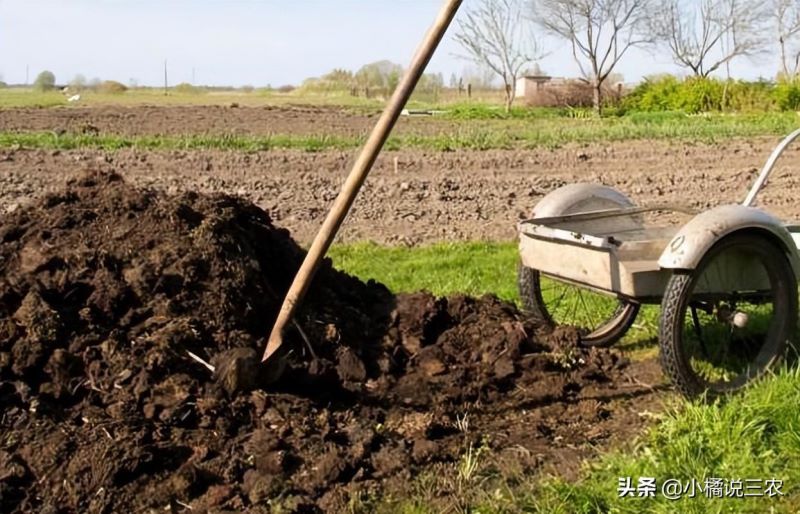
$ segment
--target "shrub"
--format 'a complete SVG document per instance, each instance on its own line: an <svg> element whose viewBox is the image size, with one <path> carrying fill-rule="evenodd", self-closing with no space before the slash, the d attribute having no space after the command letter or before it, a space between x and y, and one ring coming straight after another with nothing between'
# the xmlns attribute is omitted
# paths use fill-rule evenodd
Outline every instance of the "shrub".
<svg viewBox="0 0 800 514"><path fill-rule="evenodd" d="M177 93L188 94L198 94L202 92L201 88L195 86L184 82L185 83L180 83L173 87L173 91Z"/></svg>
<svg viewBox="0 0 800 514"><path fill-rule="evenodd" d="M800 110L800 80L794 79L796 80L781 80L774 88L772 92L772 96L778 107L782 110L787 110L796 111Z"/></svg>
<svg viewBox="0 0 800 514"><path fill-rule="evenodd" d="M669 75L655 77L648 77L643 82L636 86L632 92L623 99L623 107L630 110L651 111L669 111L675 109L674 100L681 87L680 81L676 77Z"/></svg>
<svg viewBox="0 0 800 514"><path fill-rule="evenodd" d="M55 85L55 77L53 73L49 71L45 70L38 74L34 82L34 88L38 91L48 91L54 89Z"/></svg>
<svg viewBox="0 0 800 514"><path fill-rule="evenodd" d="M125 92L129 89L125 85L119 82L111 80L108 80L101 83L98 87L98 91L102 93L113 94L120 94Z"/></svg>
<svg viewBox="0 0 800 514"><path fill-rule="evenodd" d="M721 81L700 77L692 77L685 80L676 99L677 103L675 107L688 113L697 113L722 110L725 86Z"/></svg>
<svg viewBox="0 0 800 514"><path fill-rule="evenodd" d="M300 93L344 94L350 93L356 86L356 81L352 72L344 69L335 69L330 72L318 78L311 78L304 81L298 89Z"/></svg>
<svg viewBox="0 0 800 514"><path fill-rule="evenodd" d="M770 82L763 80L759 80L754 82L736 81L730 81L726 98L726 108L740 112L761 112L775 110L777 106L773 92L774 87Z"/></svg>
<svg viewBox="0 0 800 514"><path fill-rule="evenodd" d="M691 114L724 110L745 111L767 111L777 108L772 84L765 81L748 82L744 81L725 81L704 77L690 77L682 80L670 75L666 75L647 79L636 87L622 102L625 110L650 112L667 111L680 111Z"/></svg>

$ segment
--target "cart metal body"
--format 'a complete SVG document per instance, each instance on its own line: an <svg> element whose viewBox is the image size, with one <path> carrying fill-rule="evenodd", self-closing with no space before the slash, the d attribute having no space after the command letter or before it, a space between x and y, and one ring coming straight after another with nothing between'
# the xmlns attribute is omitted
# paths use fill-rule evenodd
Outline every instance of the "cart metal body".
<svg viewBox="0 0 800 514"><path fill-rule="evenodd" d="M675 207L659 206L643 209L634 207L585 212L577 214L532 219L520 223L520 256L524 265L538 270L546 276L640 303L660 303L666 284L674 270L693 270L706 251L718 240L735 231L745 230L762 232L780 242L790 256L796 275L800 276L798 249L800 245L800 224L785 224L760 210L734 204L716 208L696 216L683 226L676 224L667 225L649 224L644 221L642 214L660 212L676 213ZM763 276L754 274L743 277L748 281L739 285L740 290L760 290L767 283ZM745 261L731 264L736 267L755 268ZM715 284L710 284L708 294L713 292Z"/></svg>

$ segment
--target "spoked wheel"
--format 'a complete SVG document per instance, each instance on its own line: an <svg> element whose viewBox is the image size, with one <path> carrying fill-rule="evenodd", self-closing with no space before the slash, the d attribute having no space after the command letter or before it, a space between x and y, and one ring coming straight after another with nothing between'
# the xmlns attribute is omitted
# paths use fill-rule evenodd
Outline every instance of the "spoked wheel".
<svg viewBox="0 0 800 514"><path fill-rule="evenodd" d="M765 237L751 234L734 234L717 243L704 257L692 273L673 275L668 283L662 303L660 330L661 359L664 370L678 389L685 395L691 397L707 392L713 396L740 389L751 380L762 375L783 357L789 340L793 337L797 321L797 285L793 270L784 250Z"/></svg>
<svg viewBox="0 0 800 514"><path fill-rule="evenodd" d="M581 343L587 346L608 347L623 337L636 318L640 305L594 292L573 285L543 277L539 271L520 264L518 270L518 287L524 309L542 323L551 328L561 325L578 326Z"/></svg>

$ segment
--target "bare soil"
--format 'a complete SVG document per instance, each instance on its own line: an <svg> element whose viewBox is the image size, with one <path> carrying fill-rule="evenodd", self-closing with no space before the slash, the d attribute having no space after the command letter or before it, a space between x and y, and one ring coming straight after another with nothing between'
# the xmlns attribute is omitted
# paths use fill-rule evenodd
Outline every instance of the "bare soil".
<svg viewBox="0 0 800 514"><path fill-rule="evenodd" d="M0 512L270 511L279 505L290 511L339 512L358 491L407 494L414 478L426 473L456 478L459 461L468 450L490 449L502 473L528 473L548 465L568 474L599 445L628 438L646 422L640 414L657 404L661 377L653 362L630 364L616 351L579 348L573 331L542 332L511 305L490 296L437 298L425 293L393 297L381 284L363 283L324 265L297 319L300 329L290 332L286 353L267 367L259 366L259 349L303 253L286 230L276 227L269 214L240 198L187 192L173 195L132 187L117 174L92 172L71 180L68 186L0 217ZM213 371L193 358L189 352L212 364Z"/></svg>
<svg viewBox="0 0 800 514"><path fill-rule="evenodd" d="M44 109L30 108L0 109L0 131L66 131L74 133L96 133L132 136L155 135L215 134L263 135L274 134L335 134L339 136L359 136L369 131L380 113L376 110L352 109L324 106L265 106L261 107L201 106L117 106L87 107L76 106ZM464 124L435 117L402 117L396 127L397 133L434 134L456 130Z"/></svg>
<svg viewBox="0 0 800 514"><path fill-rule="evenodd" d="M339 241L371 240L382 243L411 245L447 240L514 240L516 221L527 216L541 196L562 185L574 182L601 182L622 190L639 204L674 203L702 210L719 204L741 201L779 137L727 140L716 144L658 141L571 145L558 149L540 149L527 151L445 152L404 151L383 153L340 233ZM269 212L272 219L291 230L294 237L304 245L312 239L339 190L353 157L353 152L322 152L278 151L251 153L215 151L149 151L127 150L110 153L95 151L6 150L0 150L0 209L11 209L61 185L66 179L90 167L114 169L124 174L132 184L172 191L222 192L241 195ZM768 185L759 198L761 206L785 219L800 218L800 204L795 200L800 184L800 151L792 146L781 160Z"/></svg>

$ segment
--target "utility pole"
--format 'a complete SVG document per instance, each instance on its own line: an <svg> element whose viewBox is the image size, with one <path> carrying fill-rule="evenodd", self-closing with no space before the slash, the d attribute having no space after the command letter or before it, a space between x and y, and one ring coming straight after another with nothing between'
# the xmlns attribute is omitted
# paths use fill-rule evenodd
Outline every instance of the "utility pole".
<svg viewBox="0 0 800 514"><path fill-rule="evenodd" d="M29 65L26 64L26 68L25 83L26 87L29 83Z"/></svg>
<svg viewBox="0 0 800 514"><path fill-rule="evenodd" d="M192 85L196 85L195 76L195 67L192 67Z"/></svg>
<svg viewBox="0 0 800 514"><path fill-rule="evenodd" d="M164 63L164 95L167 96L168 92L168 76L167 65L167 61L165 58Z"/></svg>

